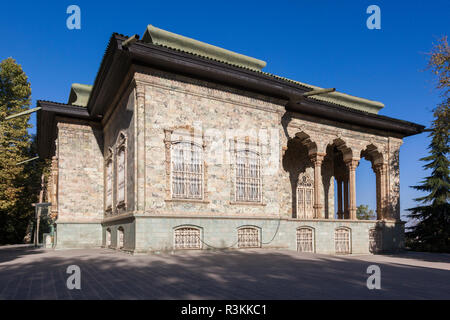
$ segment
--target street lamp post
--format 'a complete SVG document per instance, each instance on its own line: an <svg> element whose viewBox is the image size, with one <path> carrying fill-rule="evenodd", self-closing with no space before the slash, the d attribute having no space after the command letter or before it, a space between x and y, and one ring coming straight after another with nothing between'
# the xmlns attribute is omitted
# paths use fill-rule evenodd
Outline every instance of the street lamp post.
<svg viewBox="0 0 450 320"><path fill-rule="evenodd" d="M39 233L40 217L40 213L42 208L51 206L51 203L49 202L45 202L47 203L36 203L32 204L35 208L36 227L34 238L34 246L37 247L38 247L39 243Z"/></svg>

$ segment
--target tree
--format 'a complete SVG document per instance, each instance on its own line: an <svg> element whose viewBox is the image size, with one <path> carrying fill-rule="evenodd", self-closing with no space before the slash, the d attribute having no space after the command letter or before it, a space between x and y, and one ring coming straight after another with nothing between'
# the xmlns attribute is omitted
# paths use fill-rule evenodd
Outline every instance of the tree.
<svg viewBox="0 0 450 320"><path fill-rule="evenodd" d="M369 209L368 205L359 205L357 208L356 215L358 220L371 220L375 219L375 215L373 210L369 210Z"/></svg>
<svg viewBox="0 0 450 320"><path fill-rule="evenodd" d="M449 199L450 195L449 158L450 100L450 48L447 41L447 37L442 37L434 47L430 55L428 67L437 77L438 83L436 87L442 91L443 102L434 109L434 118L430 131L431 142L429 146L430 155L419 160L427 162L423 167L431 171L431 175L425 178L420 185L413 186L414 189L428 193L424 196L414 199L419 205L413 208L407 209L411 212L408 216L416 222L413 226L409 227L406 234L409 244L413 249L425 251L450 252L450 208Z"/></svg>
<svg viewBox="0 0 450 320"><path fill-rule="evenodd" d="M36 164L28 163L16 165L20 162L34 156L35 152L32 148L32 139L28 133L29 123L29 115L14 118L10 120L4 120L9 115L18 113L28 109L31 102L31 88L27 76L13 58L8 58L0 62L0 243L17 243L22 241L27 226L33 213L31 203L36 201L36 194L34 178L36 174Z"/></svg>

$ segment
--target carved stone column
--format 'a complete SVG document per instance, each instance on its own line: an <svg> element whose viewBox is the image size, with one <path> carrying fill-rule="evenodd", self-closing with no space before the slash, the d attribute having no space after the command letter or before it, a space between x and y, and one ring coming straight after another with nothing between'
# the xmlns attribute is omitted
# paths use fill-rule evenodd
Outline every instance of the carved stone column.
<svg viewBox="0 0 450 320"><path fill-rule="evenodd" d="M146 182L145 175L145 133L145 85L138 82L136 85L136 100L134 113L135 123L135 163L135 209L141 212L145 210L145 186Z"/></svg>
<svg viewBox="0 0 450 320"><path fill-rule="evenodd" d="M343 207L342 190L343 180L340 176L337 180L337 196L338 202L337 215L338 219L343 219L344 217Z"/></svg>
<svg viewBox="0 0 450 320"><path fill-rule="evenodd" d="M322 163L325 155L324 153L315 153L310 156L310 158L314 165L314 214L315 218L319 219L324 218L323 213L323 206L321 202L321 192L320 183L322 179L321 168Z"/></svg>
<svg viewBox="0 0 450 320"><path fill-rule="evenodd" d="M349 215L351 220L355 220L357 219L356 214L356 177L355 172L359 162L359 159L354 159L353 157L353 159L346 161L347 169L348 167L349 177Z"/></svg>
<svg viewBox="0 0 450 320"><path fill-rule="evenodd" d="M381 220L385 218L386 204L387 194L386 189L387 191L386 181L387 169L387 165L383 163L378 163L373 168L375 172L376 176L376 187L377 197L376 195L377 203L377 220Z"/></svg>

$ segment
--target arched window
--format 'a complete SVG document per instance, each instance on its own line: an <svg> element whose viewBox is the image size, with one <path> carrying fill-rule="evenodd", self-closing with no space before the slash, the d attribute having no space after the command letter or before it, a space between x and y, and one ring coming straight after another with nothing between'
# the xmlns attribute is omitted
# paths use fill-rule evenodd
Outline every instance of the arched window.
<svg viewBox="0 0 450 320"><path fill-rule="evenodd" d="M110 228L107 228L106 231L106 247L110 247L111 245L111 232Z"/></svg>
<svg viewBox="0 0 450 320"><path fill-rule="evenodd" d="M382 249L382 233L380 229L376 228L373 228L369 229L369 251L372 253L377 253L381 251Z"/></svg>
<svg viewBox="0 0 450 320"><path fill-rule="evenodd" d="M312 219L314 216L313 206L314 202L314 183L308 174L302 173L299 177L297 187L297 217L301 219Z"/></svg>
<svg viewBox="0 0 450 320"><path fill-rule="evenodd" d="M241 248L254 248L261 247L261 243L260 238L259 229L255 227L242 227L238 229L238 247Z"/></svg>
<svg viewBox="0 0 450 320"><path fill-rule="evenodd" d="M297 250L300 252L314 252L314 231L312 228L306 227L301 227L297 229Z"/></svg>
<svg viewBox="0 0 450 320"><path fill-rule="evenodd" d="M109 148L108 151L107 157L105 161L105 210L107 211L111 211L113 202L112 196L113 198L113 162L112 160L113 156L113 152L111 148Z"/></svg>
<svg viewBox="0 0 450 320"><path fill-rule="evenodd" d="M120 132L119 136L116 148L117 148L116 165L117 174L116 178L117 184L117 206L125 206L126 184L126 138L124 134Z"/></svg>
<svg viewBox="0 0 450 320"><path fill-rule="evenodd" d="M124 247L124 229L121 227L119 227L117 233L117 247L120 249Z"/></svg>
<svg viewBox="0 0 450 320"><path fill-rule="evenodd" d="M174 249L201 249L201 238L200 229L193 227L181 227L174 230Z"/></svg>
<svg viewBox="0 0 450 320"><path fill-rule="evenodd" d="M248 150L236 151L235 170L235 202L262 202L262 189L261 166L260 156L258 153Z"/></svg>
<svg viewBox="0 0 450 320"><path fill-rule="evenodd" d="M351 245L350 247L351 239L350 240L351 235L350 230L347 228L340 227L335 230L335 252L338 254L347 254L351 253Z"/></svg>
<svg viewBox="0 0 450 320"><path fill-rule="evenodd" d="M171 149L171 161L172 197L179 199L203 199L203 162L202 147L190 142L177 142L172 144Z"/></svg>

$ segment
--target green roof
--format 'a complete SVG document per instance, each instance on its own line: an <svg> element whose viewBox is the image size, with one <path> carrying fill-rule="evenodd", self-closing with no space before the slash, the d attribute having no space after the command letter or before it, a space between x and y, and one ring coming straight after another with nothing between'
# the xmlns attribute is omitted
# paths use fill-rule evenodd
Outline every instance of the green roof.
<svg viewBox="0 0 450 320"><path fill-rule="evenodd" d="M266 62L261 60L237 53L215 46L189 38L167 31L158 28L151 25L148 25L142 39L143 41L176 49L193 54L204 56L223 62L253 70L260 70L266 66Z"/></svg>
<svg viewBox="0 0 450 320"><path fill-rule="evenodd" d="M261 71L266 66L266 62L205 43L157 28L149 24L141 40L145 42L196 55L213 60L261 73L314 90L323 88ZM380 102L358 97L336 91L309 97L310 99L332 103L341 106L359 110L370 113L377 114L385 105Z"/></svg>
<svg viewBox="0 0 450 320"><path fill-rule="evenodd" d="M88 103L89 97L92 90L92 85L81 84L77 83L73 83L71 87L71 88L69 96L68 104L86 107Z"/></svg>

